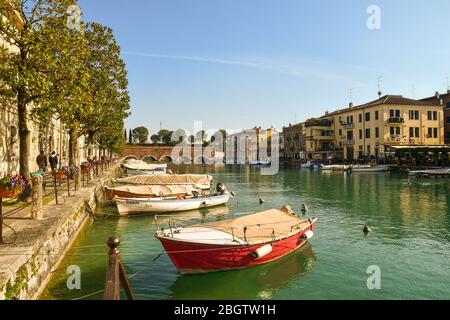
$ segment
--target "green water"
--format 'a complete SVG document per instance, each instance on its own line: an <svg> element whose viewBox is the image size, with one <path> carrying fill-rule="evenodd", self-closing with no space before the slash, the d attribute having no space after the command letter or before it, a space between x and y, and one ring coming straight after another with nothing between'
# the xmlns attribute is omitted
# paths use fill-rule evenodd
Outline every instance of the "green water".
<svg viewBox="0 0 450 320"><path fill-rule="evenodd" d="M192 166L180 171L211 173L216 181L224 181L229 190L237 192L237 197L230 202L228 207L176 214L187 223L221 219L240 213L279 207L288 202L298 212L301 203L306 203L309 208L307 215L319 217L314 238L302 249L273 263L243 270L181 277L176 271L167 255L163 254L155 260L163 248L153 236L155 226L154 217L117 218L100 215L83 231L59 268L54 274L42 299L72 299L91 294L103 288L107 258L105 240L114 233L122 239L121 251L137 299L450 299L450 200L448 179L413 179L404 175L384 173L357 173L349 174L312 171L289 168L283 169L276 176L260 176L258 169L243 166L205 167ZM70 265L78 265L81 269L81 290L68 290L66 268ZM372 265L380 266L381 273L381 290L369 290L367 286L367 268ZM367 222L373 231L368 237L363 234L362 228ZM102 299L102 292L85 298ZM164 224L169 218L158 218L160 224ZM259 198L263 198L266 202L259 206ZM109 212L107 207L101 212Z"/></svg>

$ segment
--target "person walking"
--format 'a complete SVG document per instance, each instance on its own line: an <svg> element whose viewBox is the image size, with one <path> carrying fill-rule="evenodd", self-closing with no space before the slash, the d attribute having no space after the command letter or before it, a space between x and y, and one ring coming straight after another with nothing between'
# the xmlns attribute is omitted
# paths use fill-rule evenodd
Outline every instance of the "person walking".
<svg viewBox="0 0 450 320"><path fill-rule="evenodd" d="M47 161L46 156L43 150L41 150L39 155L37 156L36 161L36 162L39 168L39 170L45 172L46 170L47 165Z"/></svg>
<svg viewBox="0 0 450 320"><path fill-rule="evenodd" d="M55 151L54 150L49 158L49 161L51 168L53 172L57 170L58 164L58 158Z"/></svg>

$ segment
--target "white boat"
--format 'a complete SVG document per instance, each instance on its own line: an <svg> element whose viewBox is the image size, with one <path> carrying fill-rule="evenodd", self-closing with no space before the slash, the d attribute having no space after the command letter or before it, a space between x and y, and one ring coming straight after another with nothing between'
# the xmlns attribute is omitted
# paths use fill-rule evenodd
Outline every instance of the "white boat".
<svg viewBox="0 0 450 320"><path fill-rule="evenodd" d="M194 174L160 174L156 175L144 175L132 176L124 178L115 179L114 182L115 184L128 185L155 185L178 186L184 186L188 187L191 186L197 189L205 190L209 190L211 188L212 176L208 175Z"/></svg>
<svg viewBox="0 0 450 320"><path fill-rule="evenodd" d="M350 170L352 171L350 172L384 172L388 171L389 167L387 166L382 165L378 166L362 165L358 166L352 166Z"/></svg>
<svg viewBox="0 0 450 320"><path fill-rule="evenodd" d="M325 171L329 171L334 170L332 169L336 166L332 165L322 165L324 164L320 165L320 170Z"/></svg>
<svg viewBox="0 0 450 320"><path fill-rule="evenodd" d="M165 174L167 173L165 168L158 168L154 170L140 170L126 169L126 174L127 176L142 175L152 175Z"/></svg>
<svg viewBox="0 0 450 320"><path fill-rule="evenodd" d="M126 169L129 170L150 171L166 169L167 168L167 164L149 164L142 160L131 159L127 159L129 160L124 161L121 166Z"/></svg>
<svg viewBox="0 0 450 320"><path fill-rule="evenodd" d="M350 166L348 165L334 165L332 169L334 171L348 171L350 168Z"/></svg>
<svg viewBox="0 0 450 320"><path fill-rule="evenodd" d="M445 174L450 173L450 168L432 168L434 169L423 170L409 171L409 175L419 175L436 174Z"/></svg>
<svg viewBox="0 0 450 320"><path fill-rule="evenodd" d="M252 160L249 160L248 163L249 165L262 166L270 165L271 163L271 161L269 160L260 160L256 161Z"/></svg>
<svg viewBox="0 0 450 320"><path fill-rule="evenodd" d="M301 165L301 168L304 169L313 169L314 167L314 165L310 162L312 161L310 161L306 162L307 163Z"/></svg>
<svg viewBox="0 0 450 320"><path fill-rule="evenodd" d="M146 213L156 214L161 213L176 212L200 209L224 205L229 201L232 196L227 192L213 195L203 197L182 199L150 198L146 199L140 198L127 198L115 197L114 200L117 206L120 216L124 216L133 214Z"/></svg>

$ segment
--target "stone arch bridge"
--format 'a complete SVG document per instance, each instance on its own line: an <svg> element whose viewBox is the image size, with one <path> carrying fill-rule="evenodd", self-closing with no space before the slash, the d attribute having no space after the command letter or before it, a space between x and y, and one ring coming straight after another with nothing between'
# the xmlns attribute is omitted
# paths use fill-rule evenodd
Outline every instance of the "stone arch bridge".
<svg viewBox="0 0 450 320"><path fill-rule="evenodd" d="M155 161L160 161L167 160L172 161L172 152L174 148L173 146L134 146L126 145L121 156L129 158L134 158L142 160L150 158ZM180 148L181 150L176 154L180 157L183 157L191 159L191 161L197 160L198 161L200 157L209 158L215 158L215 151L200 147L190 147L185 149ZM190 154L184 154L186 151L186 149L190 151Z"/></svg>

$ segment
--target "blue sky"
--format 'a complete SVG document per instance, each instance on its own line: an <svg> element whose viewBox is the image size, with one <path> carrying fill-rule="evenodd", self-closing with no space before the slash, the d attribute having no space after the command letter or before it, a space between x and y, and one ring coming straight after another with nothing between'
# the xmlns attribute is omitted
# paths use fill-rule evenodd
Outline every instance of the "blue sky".
<svg viewBox="0 0 450 320"><path fill-rule="evenodd" d="M277 128L347 106L351 96L355 105L377 98L377 78L382 76L381 84L383 93L422 98L447 89L446 78L450 76L450 44L448 40L450 0L417 1L403 0L345 0L341 1L261 0L80 0L85 20L98 22L112 27L120 45L129 73L132 113L125 123L129 129L143 124L153 133L159 129L160 122L168 129L186 128L192 130L195 119L203 121L204 128L219 128L236 129L257 126ZM381 8L381 30L369 30L366 25L369 15L366 11L371 4Z"/></svg>

